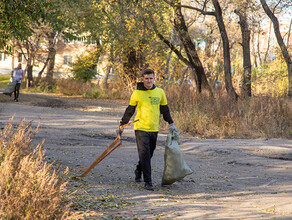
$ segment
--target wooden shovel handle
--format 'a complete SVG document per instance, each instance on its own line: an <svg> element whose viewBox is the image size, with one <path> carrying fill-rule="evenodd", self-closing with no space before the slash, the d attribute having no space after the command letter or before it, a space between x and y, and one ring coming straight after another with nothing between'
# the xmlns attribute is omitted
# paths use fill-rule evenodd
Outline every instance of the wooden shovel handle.
<svg viewBox="0 0 292 220"><path fill-rule="evenodd" d="M83 177L87 175L90 171L92 169L106 157L113 151L117 148L122 145L121 132L121 130L125 127L138 121L140 119L133 121L119 127L119 131L117 137L107 148L90 166L85 168L80 168L79 170L87 169L80 175L76 177Z"/></svg>

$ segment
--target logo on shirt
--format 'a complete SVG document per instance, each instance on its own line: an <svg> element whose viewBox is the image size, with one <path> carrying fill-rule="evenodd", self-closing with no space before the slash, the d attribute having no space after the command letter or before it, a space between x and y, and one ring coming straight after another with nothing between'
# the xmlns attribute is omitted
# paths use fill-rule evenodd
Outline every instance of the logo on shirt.
<svg viewBox="0 0 292 220"><path fill-rule="evenodd" d="M160 98L158 97L149 97L151 102L151 105L159 105L160 103Z"/></svg>

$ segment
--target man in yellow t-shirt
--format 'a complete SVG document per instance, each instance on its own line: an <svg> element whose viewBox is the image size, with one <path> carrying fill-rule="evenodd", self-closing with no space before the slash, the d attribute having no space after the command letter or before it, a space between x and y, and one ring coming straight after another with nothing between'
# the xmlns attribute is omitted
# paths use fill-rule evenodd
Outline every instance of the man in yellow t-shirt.
<svg viewBox="0 0 292 220"><path fill-rule="evenodd" d="M160 114L163 114L163 119L170 124L170 129L175 129L175 127L168 108L166 96L163 89L159 88L154 85L155 77L154 71L151 69L146 69L142 71L142 82L137 84L137 89L133 93L131 97L129 105L125 111L120 124L121 125L128 123L130 119L133 115L137 108L137 113L135 117L135 120L139 119L139 121L134 124L134 127L138 152L139 157L139 161L135 171L135 182L140 182L143 180L141 178L143 173L143 177L145 184L145 189L150 190L154 190L152 183L151 172L151 159L155 150L156 146L158 131Z"/></svg>

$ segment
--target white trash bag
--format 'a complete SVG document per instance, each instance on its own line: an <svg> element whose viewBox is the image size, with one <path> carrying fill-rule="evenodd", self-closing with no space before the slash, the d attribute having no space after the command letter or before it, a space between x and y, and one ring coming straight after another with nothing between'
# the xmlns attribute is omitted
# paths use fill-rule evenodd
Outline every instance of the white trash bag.
<svg viewBox="0 0 292 220"><path fill-rule="evenodd" d="M11 96L15 89L16 83L16 81L11 77L9 82L6 88L4 89L3 94Z"/></svg>
<svg viewBox="0 0 292 220"><path fill-rule="evenodd" d="M162 184L160 185L170 185L173 183L182 179L186 176L192 174L193 172L186 163L184 159L178 143L180 133L178 129L170 131L169 132L167 136L164 158L165 163L163 175L162 180Z"/></svg>

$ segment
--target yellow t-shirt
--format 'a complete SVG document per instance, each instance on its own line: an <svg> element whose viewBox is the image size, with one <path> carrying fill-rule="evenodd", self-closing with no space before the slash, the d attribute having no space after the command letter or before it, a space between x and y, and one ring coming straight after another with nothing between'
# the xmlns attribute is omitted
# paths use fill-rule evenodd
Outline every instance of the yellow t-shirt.
<svg viewBox="0 0 292 220"><path fill-rule="evenodd" d="M157 87L151 90L135 90L132 95L130 101L130 105L132 106L136 106L137 112L136 117L135 115L135 120L139 119L139 121L134 124L134 130L140 130L150 132L158 132L160 112L160 105L167 105L167 101L166 96L163 90L164 89L158 88Z"/></svg>

